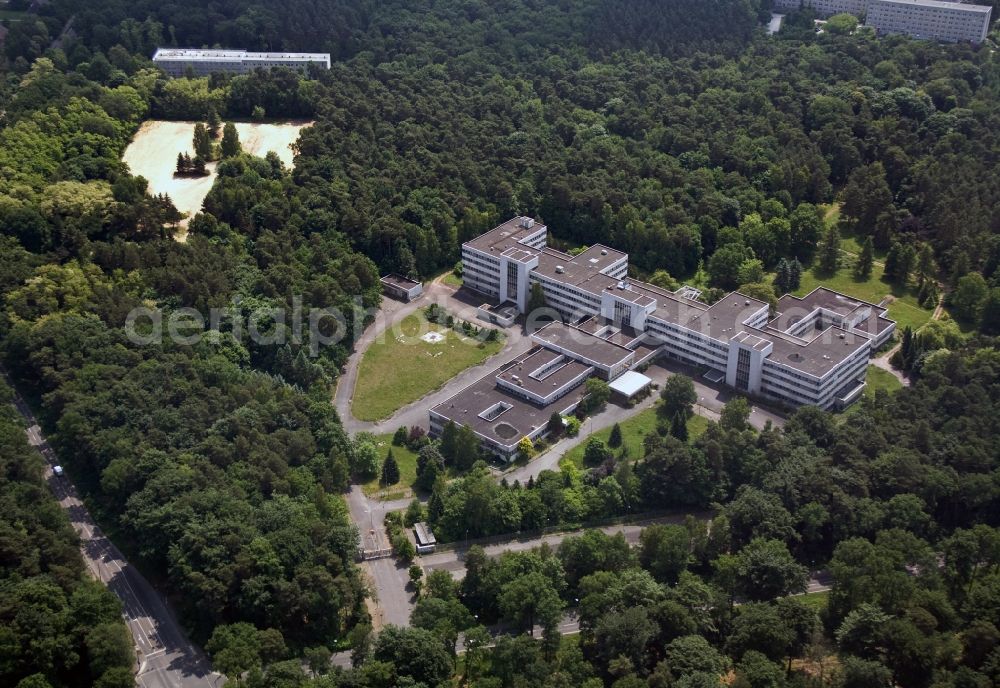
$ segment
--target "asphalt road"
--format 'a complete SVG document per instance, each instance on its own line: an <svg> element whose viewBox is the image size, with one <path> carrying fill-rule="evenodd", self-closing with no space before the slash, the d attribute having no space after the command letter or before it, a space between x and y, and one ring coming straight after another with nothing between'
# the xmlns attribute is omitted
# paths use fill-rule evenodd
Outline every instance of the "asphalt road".
<svg viewBox="0 0 1000 688"><path fill-rule="evenodd" d="M686 516L682 515L648 519L630 524L619 524L596 528L581 529L525 538L512 538L482 546L488 557L496 557L507 551L527 551L545 544L555 547L567 538L578 536L589 530L597 529L609 535L623 533L627 542L634 547L639 543L640 534L646 526L656 523L668 523L683 524ZM443 570L448 571L456 580L465 576L465 557L468 547L462 546L447 550L443 550L419 557L418 561L426 571ZM695 517L706 519L712 517L710 512L696 512Z"/></svg>
<svg viewBox="0 0 1000 688"><path fill-rule="evenodd" d="M394 557L363 561L360 565L369 580L371 589L375 597L376 607L373 613L373 628L380 629L386 625L407 626L414 606L413 592L408 588L409 582L408 565L401 563ZM369 499L358 485L353 485L347 499L350 516L359 530L363 550L381 549L389 546L384 530L384 517L387 512L403 509L408 505L410 500L381 501Z"/></svg>
<svg viewBox="0 0 1000 688"><path fill-rule="evenodd" d="M165 602L136 568L130 565L121 553L101 531L78 496L75 488L66 476L56 476L52 469L60 461L42 434L39 426L29 407L15 391L15 406L26 422L28 442L39 451L46 460L45 478L50 489L66 512L81 541L81 552L88 569L95 578L105 584L122 602L124 618L135 641L138 664L136 682L143 688L213 688L226 682L223 676L212 671L207 657L189 641Z"/></svg>

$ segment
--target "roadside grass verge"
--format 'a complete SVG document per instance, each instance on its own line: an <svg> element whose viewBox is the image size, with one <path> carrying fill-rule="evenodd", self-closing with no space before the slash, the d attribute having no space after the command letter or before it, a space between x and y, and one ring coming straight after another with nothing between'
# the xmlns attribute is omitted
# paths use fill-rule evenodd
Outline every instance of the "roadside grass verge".
<svg viewBox="0 0 1000 688"><path fill-rule="evenodd" d="M393 432L388 434L376 436L376 445L378 449L380 466L385 461L390 448L399 467L400 475L400 481L394 485L384 486L379 483L379 476L363 484L362 489L369 496L382 491L405 493L406 490L411 488L416 478L417 460L417 454L405 446L396 446L392 445Z"/></svg>
<svg viewBox="0 0 1000 688"><path fill-rule="evenodd" d="M620 423L622 434L622 446L627 448L628 456L632 458L641 458L643 451L643 443L646 436L656 432L657 422L656 406L642 411L633 417ZM559 462L570 462L581 468L584 467L583 457L589 437L596 437L607 443L611 432L611 426L585 437L581 442L566 453ZM709 422L706 418L694 414L687 422L689 439L693 440L706 431ZM581 428L581 435L587 430L587 421L583 421ZM616 453L621 450L615 448Z"/></svg>

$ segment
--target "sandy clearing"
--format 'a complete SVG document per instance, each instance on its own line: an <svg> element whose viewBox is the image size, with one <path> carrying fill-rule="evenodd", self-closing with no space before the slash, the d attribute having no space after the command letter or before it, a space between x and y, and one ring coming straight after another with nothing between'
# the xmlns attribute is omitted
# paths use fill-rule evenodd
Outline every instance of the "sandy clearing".
<svg viewBox="0 0 1000 688"><path fill-rule="evenodd" d="M167 193L179 210L188 216L181 223L182 231L176 236L183 241L186 237L187 219L201 210L203 202L214 182L216 164L208 164L210 175L199 178L175 178L173 174L178 152L193 154L192 141L195 121L161 121L151 120L143 123L122 157L133 174L145 177L149 182L149 191L154 194ZM313 122L261 123L235 122L243 149L247 152L262 157L269 151L274 151L286 166L293 166L293 152L291 147L298 138L301 130Z"/></svg>

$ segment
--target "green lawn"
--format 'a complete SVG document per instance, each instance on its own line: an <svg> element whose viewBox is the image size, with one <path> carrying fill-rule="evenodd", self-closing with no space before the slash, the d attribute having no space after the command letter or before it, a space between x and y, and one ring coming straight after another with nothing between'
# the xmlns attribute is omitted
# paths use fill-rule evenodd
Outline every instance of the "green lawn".
<svg viewBox="0 0 1000 688"><path fill-rule="evenodd" d="M842 204L838 201L828 204L821 204L817 206L823 214L823 220L828 227L833 225L839 222Z"/></svg>
<svg viewBox="0 0 1000 688"><path fill-rule="evenodd" d="M448 272L442 280L442 283L450 287L456 288L460 288L463 284L463 280L452 272Z"/></svg>
<svg viewBox="0 0 1000 688"><path fill-rule="evenodd" d="M896 376L889 372L873 365L869 365L866 374L866 386L864 394L872 398L877 390L882 389L891 392L901 388L902 384Z"/></svg>
<svg viewBox="0 0 1000 688"><path fill-rule="evenodd" d="M877 304L889 295L894 298L893 302L888 305L889 317L897 322L900 332L907 324L916 330L930 320L933 311L919 306L916 296L916 290L910 286L904 289L883 281L883 268L879 265L874 265L870 279L863 281L856 280L853 273L853 266L842 267L833 275L817 275L812 267L803 273L799 289L793 293L797 296L803 296L819 286L823 286L850 296Z"/></svg>
<svg viewBox="0 0 1000 688"><path fill-rule="evenodd" d="M444 327L430 324L420 311L407 317L397 326L389 330L366 350L361 362L352 402L352 412L359 420L374 421L388 417L400 408L436 389L468 367L478 364L502 349L503 339L492 342L479 342ZM431 330L445 335L445 340L438 343L427 343L419 337Z"/></svg>
<svg viewBox="0 0 1000 688"><path fill-rule="evenodd" d="M392 446L393 433L377 436L376 441L380 456L380 466L391 448L400 470L400 482L391 486L380 486L378 477L362 485L364 492L369 495L385 490L392 492L402 492L411 487L416 479L417 455L405 446Z"/></svg>
<svg viewBox="0 0 1000 688"><path fill-rule="evenodd" d="M644 439L647 435L656 431L657 422L656 407L642 411L633 417L620 424L623 438L623 446L627 447L629 456L633 458L638 458L642 456ZM692 440L702 434L708 428L708 420L701 416L695 415L688 420L688 428L689 436ZM579 467L583 467L583 459L587 438L565 454L561 461L570 461ZM593 436L607 442L611 432L610 427L593 433ZM587 420L581 425L581 435L587 431Z"/></svg>
<svg viewBox="0 0 1000 688"><path fill-rule="evenodd" d="M818 613L825 609L828 603L829 597L829 591L824 591L795 596L794 598L813 610Z"/></svg>
<svg viewBox="0 0 1000 688"><path fill-rule="evenodd" d="M841 236L840 245L841 250L856 256L861 253L862 247L857 237L852 235Z"/></svg>

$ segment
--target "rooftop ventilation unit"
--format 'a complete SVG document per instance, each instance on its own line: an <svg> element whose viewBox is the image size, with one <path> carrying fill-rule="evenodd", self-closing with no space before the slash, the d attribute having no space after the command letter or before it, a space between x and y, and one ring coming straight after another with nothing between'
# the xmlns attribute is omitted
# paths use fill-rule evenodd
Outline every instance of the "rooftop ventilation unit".
<svg viewBox="0 0 1000 688"><path fill-rule="evenodd" d="M751 304L750 300L746 300L745 303L746 306L750 306Z"/></svg>
<svg viewBox="0 0 1000 688"><path fill-rule="evenodd" d="M534 219L527 217L523 217L521 220L521 227L528 229L532 229L535 223Z"/></svg>
<svg viewBox="0 0 1000 688"><path fill-rule="evenodd" d="M564 272L564 266L558 264L555 268L555 272L559 274L565 273Z"/></svg>
<svg viewBox="0 0 1000 688"><path fill-rule="evenodd" d="M609 253L608 252L606 249L602 249L601 251L601 255L604 256L605 256Z"/></svg>
<svg viewBox="0 0 1000 688"><path fill-rule="evenodd" d="M624 280L620 280L617 285L619 290L624 290L627 288L627 284Z"/></svg>

